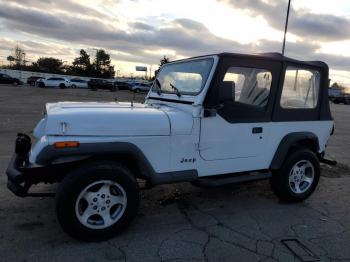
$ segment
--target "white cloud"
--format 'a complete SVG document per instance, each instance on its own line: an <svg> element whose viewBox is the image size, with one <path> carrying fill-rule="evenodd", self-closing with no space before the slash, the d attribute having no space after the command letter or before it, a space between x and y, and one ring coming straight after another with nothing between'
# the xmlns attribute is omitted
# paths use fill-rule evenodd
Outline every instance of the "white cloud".
<svg viewBox="0 0 350 262"><path fill-rule="evenodd" d="M135 64L156 65L162 56L166 55L173 59L224 51L245 53L267 51L280 51L284 22L286 1L276 0L176 0L141 0L135 1L117 0L88 0L82 1L66 0L62 1L22 0L7 1L0 0L0 28L2 32L0 59L8 55L12 45L18 42L32 59L42 56L54 56L70 62L82 47L92 54L94 48L103 48L110 52L114 63L125 72L132 73ZM348 1L333 0L328 12L327 1L309 1L293 0L287 47L287 55L301 59L323 59L329 63L334 72L350 70L349 52L350 34L349 18L350 8ZM344 74L336 74L343 79Z"/></svg>

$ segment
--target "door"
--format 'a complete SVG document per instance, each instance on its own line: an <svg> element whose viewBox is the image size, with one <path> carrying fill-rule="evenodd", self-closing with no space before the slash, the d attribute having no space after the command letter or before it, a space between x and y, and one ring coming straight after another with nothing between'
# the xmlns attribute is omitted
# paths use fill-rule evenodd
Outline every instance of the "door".
<svg viewBox="0 0 350 262"><path fill-rule="evenodd" d="M45 81L47 82L45 83L47 87L54 87L55 86L57 81L56 82L56 78L49 78Z"/></svg>
<svg viewBox="0 0 350 262"><path fill-rule="evenodd" d="M242 61L231 58L225 58L219 66L218 74L215 79L208 94L214 97L205 100L217 101L210 106L205 105L206 108L201 123L201 130L199 146L200 155L203 159L208 161L219 160L236 160L231 163L244 163L245 167L239 167L243 170L253 170L254 159L262 156L269 142L271 135L271 113L275 90L279 80L280 66L280 62L250 59L241 59Z"/></svg>

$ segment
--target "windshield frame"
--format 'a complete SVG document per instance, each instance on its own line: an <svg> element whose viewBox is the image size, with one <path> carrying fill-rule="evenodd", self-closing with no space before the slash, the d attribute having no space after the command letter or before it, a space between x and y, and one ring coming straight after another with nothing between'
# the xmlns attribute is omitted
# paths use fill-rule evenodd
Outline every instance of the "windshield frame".
<svg viewBox="0 0 350 262"><path fill-rule="evenodd" d="M215 58L212 56L203 56L203 57L184 59L186 60L180 60L168 63L162 66L158 74L160 74L164 69L166 67L170 66L174 64L178 64L191 62L205 60L211 60L211 65L208 71L208 74L204 83L202 84L200 89L196 92L184 92L180 90L180 93L181 97L186 96L195 97L201 93L205 87L211 75L212 70L215 66ZM156 94L159 98L162 94L167 95L175 95L179 98L176 91L175 90L169 91L171 90L166 90L166 91L161 89L156 82L157 82L157 77L156 77L150 89L149 95L152 94ZM158 93L160 90L160 94ZM151 98L153 97L148 97Z"/></svg>

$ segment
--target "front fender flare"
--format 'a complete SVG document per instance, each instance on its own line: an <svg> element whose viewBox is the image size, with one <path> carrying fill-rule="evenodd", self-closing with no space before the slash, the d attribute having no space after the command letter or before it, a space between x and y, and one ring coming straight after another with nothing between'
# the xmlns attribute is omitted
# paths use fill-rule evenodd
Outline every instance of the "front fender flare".
<svg viewBox="0 0 350 262"><path fill-rule="evenodd" d="M152 166L141 150L135 145L131 143L127 142L104 142L102 143L82 143L76 148L62 148L58 149L51 145L46 146L37 156L36 163L40 165L46 165L53 164L59 162L69 163L91 158L92 157L101 157L117 155L124 155L131 156L137 163L141 167L140 169L145 173L143 174L151 179L155 176L155 172Z"/></svg>

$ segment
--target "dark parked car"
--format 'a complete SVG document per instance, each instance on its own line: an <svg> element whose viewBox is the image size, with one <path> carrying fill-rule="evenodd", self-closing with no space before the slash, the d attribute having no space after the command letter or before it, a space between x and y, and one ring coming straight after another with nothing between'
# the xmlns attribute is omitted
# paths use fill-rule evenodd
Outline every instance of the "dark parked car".
<svg viewBox="0 0 350 262"><path fill-rule="evenodd" d="M130 84L125 82L120 81L116 81L115 80L114 85L116 88L116 89L121 90L130 90L131 86Z"/></svg>
<svg viewBox="0 0 350 262"><path fill-rule="evenodd" d="M112 91L116 91L116 86L113 85L110 81L102 79L91 79L88 83L88 87L93 90L96 91L98 89L106 89Z"/></svg>
<svg viewBox="0 0 350 262"><path fill-rule="evenodd" d="M2 74L1 72L0 77L0 83L4 84L8 84L21 85L23 84L23 82L17 78L14 78L6 74Z"/></svg>
<svg viewBox="0 0 350 262"><path fill-rule="evenodd" d="M42 77L36 76L32 76L27 79L27 84L29 84L31 86L35 86L37 81L37 80L41 79L45 79Z"/></svg>

